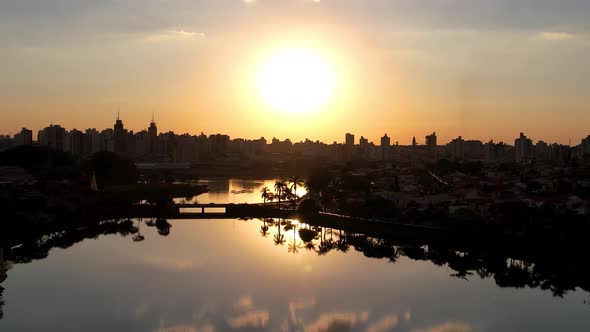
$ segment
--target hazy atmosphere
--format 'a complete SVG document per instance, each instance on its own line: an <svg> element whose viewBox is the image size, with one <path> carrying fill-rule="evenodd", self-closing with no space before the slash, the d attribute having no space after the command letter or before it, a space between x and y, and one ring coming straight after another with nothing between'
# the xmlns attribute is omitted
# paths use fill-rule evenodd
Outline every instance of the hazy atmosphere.
<svg viewBox="0 0 590 332"><path fill-rule="evenodd" d="M343 130L353 130L375 142L385 131L402 144L409 144L413 135L420 136L436 130L444 143L457 136L510 141L522 130L534 138L566 144L570 138L577 143L586 134L581 126L590 122L589 105L590 68L588 61L590 42L590 2L583 0L552 1L546 0L444 0L422 1L398 0L141 0L121 1L59 0L49 1L21 0L0 2L0 100L1 132L14 134L25 126L35 131L55 122L69 128L110 127L119 108L127 128L135 130L146 128L154 112L161 130L195 133L226 133L234 137L256 138L261 136L299 139L341 140ZM292 114L265 99L258 82L269 59L282 50L309 50L322 61L334 84L312 113ZM277 126L295 121L306 122L305 126Z"/></svg>

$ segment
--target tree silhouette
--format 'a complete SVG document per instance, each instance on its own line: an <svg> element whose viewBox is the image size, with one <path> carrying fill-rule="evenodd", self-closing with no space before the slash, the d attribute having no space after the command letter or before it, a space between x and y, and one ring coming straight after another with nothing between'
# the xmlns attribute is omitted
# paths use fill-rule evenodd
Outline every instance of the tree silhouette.
<svg viewBox="0 0 590 332"><path fill-rule="evenodd" d="M262 236L263 237L267 237L269 233L268 230L269 232L269 227L265 224L264 223L261 227L260 232Z"/></svg>
<svg viewBox="0 0 590 332"><path fill-rule="evenodd" d="M135 165L132 161L125 159L114 153L105 151L96 153L87 161L84 163L83 168L87 174L95 174L98 187L102 188L111 186L136 184L139 178L139 172Z"/></svg>
<svg viewBox="0 0 590 332"><path fill-rule="evenodd" d="M277 234L274 235L273 240L276 246L277 245L283 245L285 242L286 241L284 235L281 234L281 224L280 222L276 222L277 230L278 230Z"/></svg>
<svg viewBox="0 0 590 332"><path fill-rule="evenodd" d="M285 189L287 188L287 185L283 182L279 180L277 180L274 185L275 195L278 200L278 205L280 210L281 206L281 199L284 198Z"/></svg>
<svg viewBox="0 0 590 332"><path fill-rule="evenodd" d="M305 184L304 180L301 178L297 176L293 176L289 178L288 181L291 185L291 191L292 189L295 196L296 198L297 196L297 187L303 187Z"/></svg>
<svg viewBox="0 0 590 332"><path fill-rule="evenodd" d="M269 198L271 194L271 193L268 187L265 187L261 189L261 198L263 199L263 203L266 204L266 202Z"/></svg>

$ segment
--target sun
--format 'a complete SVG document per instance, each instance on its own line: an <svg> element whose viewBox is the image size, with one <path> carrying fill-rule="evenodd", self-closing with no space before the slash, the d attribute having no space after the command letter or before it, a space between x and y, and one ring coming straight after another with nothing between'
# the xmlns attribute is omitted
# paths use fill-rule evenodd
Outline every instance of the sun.
<svg viewBox="0 0 590 332"><path fill-rule="evenodd" d="M335 80L333 71L329 64L318 54L306 49L284 50L273 55L261 68L258 79L258 90L263 100L275 109L290 113L306 113L317 111L329 101L334 91Z"/></svg>

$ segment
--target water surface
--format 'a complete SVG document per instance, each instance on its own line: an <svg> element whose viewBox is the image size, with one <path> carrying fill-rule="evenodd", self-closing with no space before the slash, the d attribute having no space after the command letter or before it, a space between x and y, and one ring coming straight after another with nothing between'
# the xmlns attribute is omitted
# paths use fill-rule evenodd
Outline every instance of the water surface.
<svg viewBox="0 0 590 332"><path fill-rule="evenodd" d="M436 259L414 260L416 248L390 245L382 240L325 228L320 229L289 220L254 220L168 220L173 225L168 236L161 236L154 227L147 227L143 222L135 221L145 239L140 242L132 241L133 235L110 234L84 240L65 249L51 249L47 258L11 266L4 284L1 331L366 331L419 331L442 332L492 331L590 331L590 310L588 293L581 290L565 292L562 297L556 297L553 291L527 287L499 287L498 278L490 275L480 277L476 272L459 274L446 262L435 265ZM200 199L237 199L228 192L244 186L230 183ZM251 186L256 191L268 183L258 181ZM300 233L313 234L311 242Z"/></svg>

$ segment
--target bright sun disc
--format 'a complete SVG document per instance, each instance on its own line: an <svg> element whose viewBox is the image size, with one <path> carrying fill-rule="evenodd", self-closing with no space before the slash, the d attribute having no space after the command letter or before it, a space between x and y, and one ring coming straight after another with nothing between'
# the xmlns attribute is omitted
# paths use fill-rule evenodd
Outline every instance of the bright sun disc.
<svg viewBox="0 0 590 332"><path fill-rule="evenodd" d="M304 113L317 110L327 102L333 93L334 85L334 76L330 67L322 58L312 52L305 50L288 50L275 55L262 67L258 82L259 92L264 100L274 108L291 113Z"/></svg>

